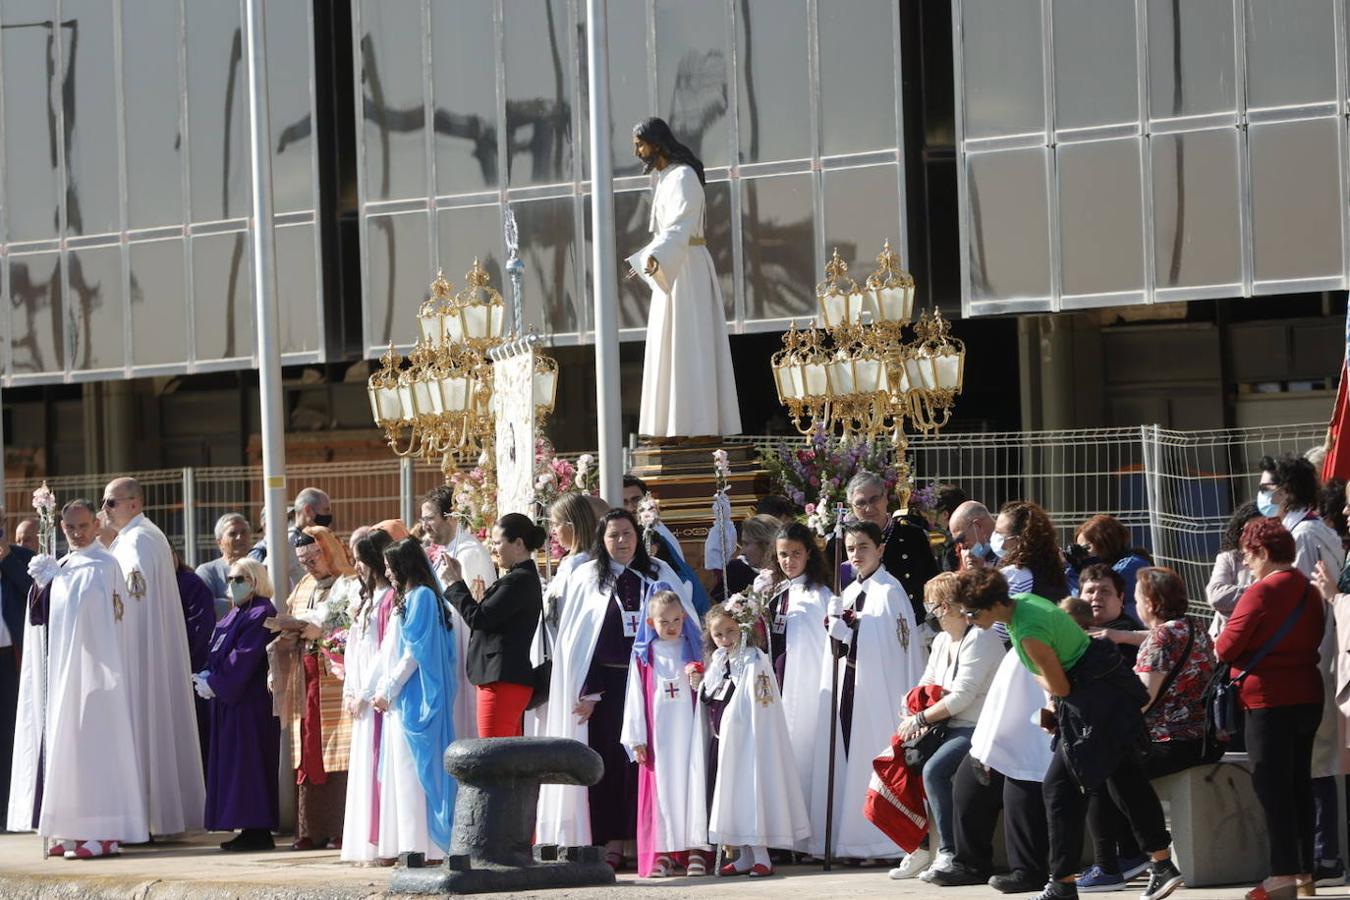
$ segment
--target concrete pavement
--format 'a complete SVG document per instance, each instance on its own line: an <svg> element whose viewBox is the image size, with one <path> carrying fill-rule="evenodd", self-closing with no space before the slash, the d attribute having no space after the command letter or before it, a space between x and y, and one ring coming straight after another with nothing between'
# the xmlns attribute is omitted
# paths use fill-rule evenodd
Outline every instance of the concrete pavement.
<svg viewBox="0 0 1350 900"><path fill-rule="evenodd" d="M358 868L339 862L337 852L294 853L281 849L270 853L230 854L216 849L224 835L204 836L187 841L128 848L120 858L90 861L42 860L39 839L32 835L0 834L0 897L131 900L211 900L218 898L261 898L265 900L384 898L389 869ZM889 880L884 869L855 869L839 867L827 874L814 867L781 867L779 876L760 880L699 878L638 881L631 872L622 874L616 887L527 893L514 896L555 900L607 900L738 897L783 899L794 894L803 898L942 898L946 900L994 900L1003 896L986 887L940 889L915 881L897 882ZM1173 897L1238 900L1248 886L1177 891ZM1318 897L1350 898L1350 888L1319 888ZM1140 878L1127 890L1109 896L1134 899L1144 884Z"/></svg>

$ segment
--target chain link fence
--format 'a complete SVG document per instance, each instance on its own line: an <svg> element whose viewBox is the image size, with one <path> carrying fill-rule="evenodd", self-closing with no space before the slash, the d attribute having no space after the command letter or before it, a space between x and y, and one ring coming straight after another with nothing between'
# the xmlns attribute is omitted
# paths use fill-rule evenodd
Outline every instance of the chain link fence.
<svg viewBox="0 0 1350 900"><path fill-rule="evenodd" d="M1205 431L1173 431L1153 426L1055 431L918 435L911 440L910 453L917 483L952 482L994 510L1009 500L1031 498L1046 507L1059 527L1062 542L1071 541L1078 525L1097 512L1113 514L1130 528L1137 544L1150 550L1158 564L1175 568L1185 579L1197 613L1207 613L1203 593L1225 523L1234 507L1256 494L1256 464L1261 456L1304 452L1324 440L1324 423ZM238 512L257 525L263 500L261 466L158 470L127 473L137 478L144 490L146 514L159 525L188 562L194 565L218 555L213 527L221 514ZM438 466L393 458L377 461L288 466L287 495L293 497L303 486L319 487L332 497L335 526L344 539L353 527L399 516L412 524L420 512L417 499L444 480ZM98 503L109 474L47 478L60 503L81 496ZM42 480L7 481L4 510L10 530L31 508L31 494ZM795 439L769 436L738 436L729 440L764 448Z"/></svg>

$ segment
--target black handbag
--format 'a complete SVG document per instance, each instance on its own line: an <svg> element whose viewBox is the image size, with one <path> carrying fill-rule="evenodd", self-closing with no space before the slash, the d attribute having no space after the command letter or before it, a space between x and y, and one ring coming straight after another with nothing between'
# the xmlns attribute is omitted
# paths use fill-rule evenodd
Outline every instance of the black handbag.
<svg viewBox="0 0 1350 900"><path fill-rule="evenodd" d="M553 664L551 657L547 628L542 608L539 625L544 645L544 658L539 664L533 667L532 674L532 694L526 706L526 710L533 710L548 702Z"/></svg>
<svg viewBox="0 0 1350 900"><path fill-rule="evenodd" d="M949 727L949 720L943 720L928 726L902 743L903 760L907 768L916 774L921 772L928 761L946 741ZM953 682L959 667L959 652L966 636L974 626L967 626L967 629L956 649L957 654L952 670Z"/></svg>
<svg viewBox="0 0 1350 900"><path fill-rule="evenodd" d="M1221 664L1206 688L1205 695L1207 716L1206 749L1207 753L1229 742L1240 726L1241 718L1240 689L1243 682L1265 656L1286 636L1302 616L1310 586L1305 591L1297 609L1285 619L1272 637L1255 652L1237 677L1230 677L1230 666Z"/></svg>

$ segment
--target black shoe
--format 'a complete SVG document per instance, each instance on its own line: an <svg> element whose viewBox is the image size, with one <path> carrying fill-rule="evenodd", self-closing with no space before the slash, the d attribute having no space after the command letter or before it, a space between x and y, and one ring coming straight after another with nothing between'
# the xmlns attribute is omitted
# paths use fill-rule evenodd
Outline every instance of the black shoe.
<svg viewBox="0 0 1350 900"><path fill-rule="evenodd" d="M1024 893L1041 889L1045 883L1044 876L1039 875L1020 870L1014 870L1008 873L996 875L988 879L987 885L1002 893Z"/></svg>
<svg viewBox="0 0 1350 900"><path fill-rule="evenodd" d="M275 849L275 844L270 832L265 829L257 829L246 829L233 839L223 842L220 846L222 850L229 852L257 852Z"/></svg>
<svg viewBox="0 0 1350 900"><path fill-rule="evenodd" d="M1074 882L1062 882L1054 880L1049 880L1040 893L1033 900L1076 900L1078 893Z"/></svg>
<svg viewBox="0 0 1350 900"><path fill-rule="evenodd" d="M1314 879L1317 886L1338 886L1346 883L1346 873L1343 864L1338 860L1329 861L1325 860L1318 860L1315 864Z"/></svg>
<svg viewBox="0 0 1350 900"><path fill-rule="evenodd" d="M931 868L919 877L927 883L945 887L952 886L966 886L988 884L989 878L987 870L980 870L959 861L953 861L949 866L941 868Z"/></svg>
<svg viewBox="0 0 1350 900"><path fill-rule="evenodd" d="M1162 860L1153 862L1150 867L1149 881L1145 891L1140 896L1140 900L1161 900L1169 895L1182 884L1183 880L1182 876L1171 859Z"/></svg>

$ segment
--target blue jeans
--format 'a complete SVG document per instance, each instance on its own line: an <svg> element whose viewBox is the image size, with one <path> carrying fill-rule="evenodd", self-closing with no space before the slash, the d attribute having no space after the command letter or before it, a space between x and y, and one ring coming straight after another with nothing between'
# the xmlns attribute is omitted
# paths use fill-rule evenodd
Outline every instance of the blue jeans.
<svg viewBox="0 0 1350 900"><path fill-rule="evenodd" d="M937 850L954 854L952 783L958 768L967 757L974 727L951 727L944 742L923 767L922 776L931 816L930 832L937 835Z"/></svg>

